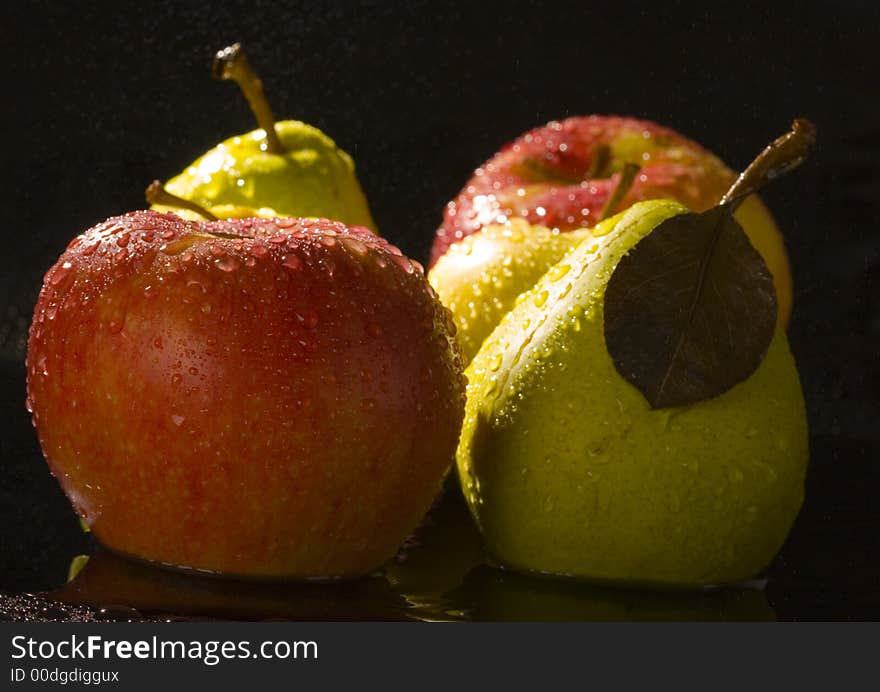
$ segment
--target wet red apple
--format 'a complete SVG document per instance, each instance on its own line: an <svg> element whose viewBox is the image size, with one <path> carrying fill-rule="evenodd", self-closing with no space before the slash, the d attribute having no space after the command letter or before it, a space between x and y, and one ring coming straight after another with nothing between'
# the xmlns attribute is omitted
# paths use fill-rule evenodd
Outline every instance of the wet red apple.
<svg viewBox="0 0 880 692"><path fill-rule="evenodd" d="M735 173L713 154L677 132L648 121L624 117L595 115L573 117L531 130L510 143L475 171L458 196L446 206L443 222L437 232L431 254L431 266L454 243L490 224L502 223L511 218L523 218L532 223L564 231L596 225L618 182L624 165L631 162L642 167L626 194L613 211L621 211L638 201L660 198L672 198L699 212L717 204L734 179ZM774 278L778 300L780 324L787 325L791 310L792 281L783 239L767 208L753 195L743 203L736 215L755 248L762 254Z"/></svg>
<svg viewBox="0 0 880 692"><path fill-rule="evenodd" d="M28 346L28 401L46 460L76 509L104 545L117 552L164 564L235 575L266 577L336 577L366 574L390 557L428 509L452 460L463 414L464 381L450 318L425 281L420 267L369 230L329 221L281 218L199 222L147 211L112 218L77 237L47 274L35 310Z"/></svg>

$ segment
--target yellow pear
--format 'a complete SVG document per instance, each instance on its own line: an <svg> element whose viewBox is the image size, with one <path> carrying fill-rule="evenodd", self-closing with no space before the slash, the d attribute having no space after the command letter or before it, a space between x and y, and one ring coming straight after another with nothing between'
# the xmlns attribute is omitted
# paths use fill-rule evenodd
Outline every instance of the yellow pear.
<svg viewBox="0 0 880 692"><path fill-rule="evenodd" d="M213 66L216 79L235 81L240 87L256 118L259 128L244 134L228 138L202 155L164 185L165 192L189 204L190 209L154 202L153 208L159 211L173 211L184 218L201 219L207 211L209 218L264 217L280 216L303 217L324 217L352 225L364 225L372 230L376 228L365 196L356 175L353 159L327 135L317 128L296 120L276 121L262 86L240 44L236 43L216 53Z"/></svg>
<svg viewBox="0 0 880 692"><path fill-rule="evenodd" d="M759 572L780 548L801 505L808 454L807 425L798 374L783 331L778 327L765 358L749 378L720 395L685 407L653 410L641 392L620 376L608 352L603 331L604 290L620 258L664 220L688 210L674 201L657 200L637 203L615 219L600 248L591 240L582 241L527 291L486 340L467 370L469 383L465 422L456 457L463 491L491 554L503 565L517 570L549 573L606 582L684 587L738 582Z"/></svg>

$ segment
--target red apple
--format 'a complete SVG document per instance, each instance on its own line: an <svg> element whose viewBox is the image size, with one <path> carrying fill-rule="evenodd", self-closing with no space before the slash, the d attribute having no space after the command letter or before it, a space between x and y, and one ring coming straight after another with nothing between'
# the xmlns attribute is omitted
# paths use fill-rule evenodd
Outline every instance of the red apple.
<svg viewBox="0 0 880 692"><path fill-rule="evenodd" d="M112 218L77 237L48 272L35 309L28 347L28 402L45 457L74 506L103 544L114 551L166 564L236 575L268 577L335 577L365 574L388 559L428 509L452 460L463 416L464 380L450 316L433 295L418 265L369 230L329 221L286 218L191 222L174 215L143 211Z"/></svg>
<svg viewBox="0 0 880 692"><path fill-rule="evenodd" d="M595 225L618 182L624 163L636 163L642 168L615 211L621 211L637 201L659 198L672 198L699 212L717 204L736 174L709 151L674 131L648 121L621 117L595 115L571 118L536 128L509 143L478 169L455 199L448 203L432 249L430 266L454 243L486 226L516 217L563 231ZM761 253L775 279L781 324L787 324L791 308L791 275L782 237L769 212L755 195L745 202L736 215L756 249Z"/></svg>

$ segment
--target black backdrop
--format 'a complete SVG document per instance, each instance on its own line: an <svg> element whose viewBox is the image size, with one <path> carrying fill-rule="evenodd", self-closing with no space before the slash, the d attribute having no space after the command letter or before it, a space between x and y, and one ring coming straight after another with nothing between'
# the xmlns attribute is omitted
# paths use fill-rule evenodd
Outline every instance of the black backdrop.
<svg viewBox="0 0 880 692"><path fill-rule="evenodd" d="M415 258L425 259L443 204L458 191L472 169L519 132L551 119L589 112L630 114L656 120L684 132L739 168L798 114L811 118L819 127L820 145L810 162L764 194L787 236L796 284L791 340L802 374L812 433L812 459L806 508L776 568L788 579L793 615L814 616L880 610L880 509L880 290L880 14L875 3L790 2L776 9L739 3L709 9L677 3L502 2L251 2L166 3L129 10L19 3L3 12L0 46L3 67L2 268L0 275L0 416L0 591L47 588L62 579L70 556L86 545L73 516L41 458L23 403L26 332L41 276L72 236L108 216L144 206L142 190L155 177L166 179L217 141L255 126L236 88L210 78L210 58L219 47L241 39L266 86L277 116L300 118L325 130L352 154L382 233ZM809 599L798 600L798 588L811 589Z"/></svg>

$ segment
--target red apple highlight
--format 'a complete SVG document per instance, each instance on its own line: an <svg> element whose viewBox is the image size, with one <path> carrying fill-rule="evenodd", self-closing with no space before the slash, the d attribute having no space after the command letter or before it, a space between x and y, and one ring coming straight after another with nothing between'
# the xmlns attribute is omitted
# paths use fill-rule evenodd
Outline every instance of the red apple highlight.
<svg viewBox="0 0 880 692"><path fill-rule="evenodd" d="M369 230L329 221L282 218L190 223L173 214L142 211L110 219L75 238L47 274L35 310L28 346L28 402L46 459L76 509L102 543L114 551L161 563L235 575L267 577L336 577L366 574L390 557L429 507L452 460L463 416L464 380L450 316L435 298L418 265Z"/></svg>

